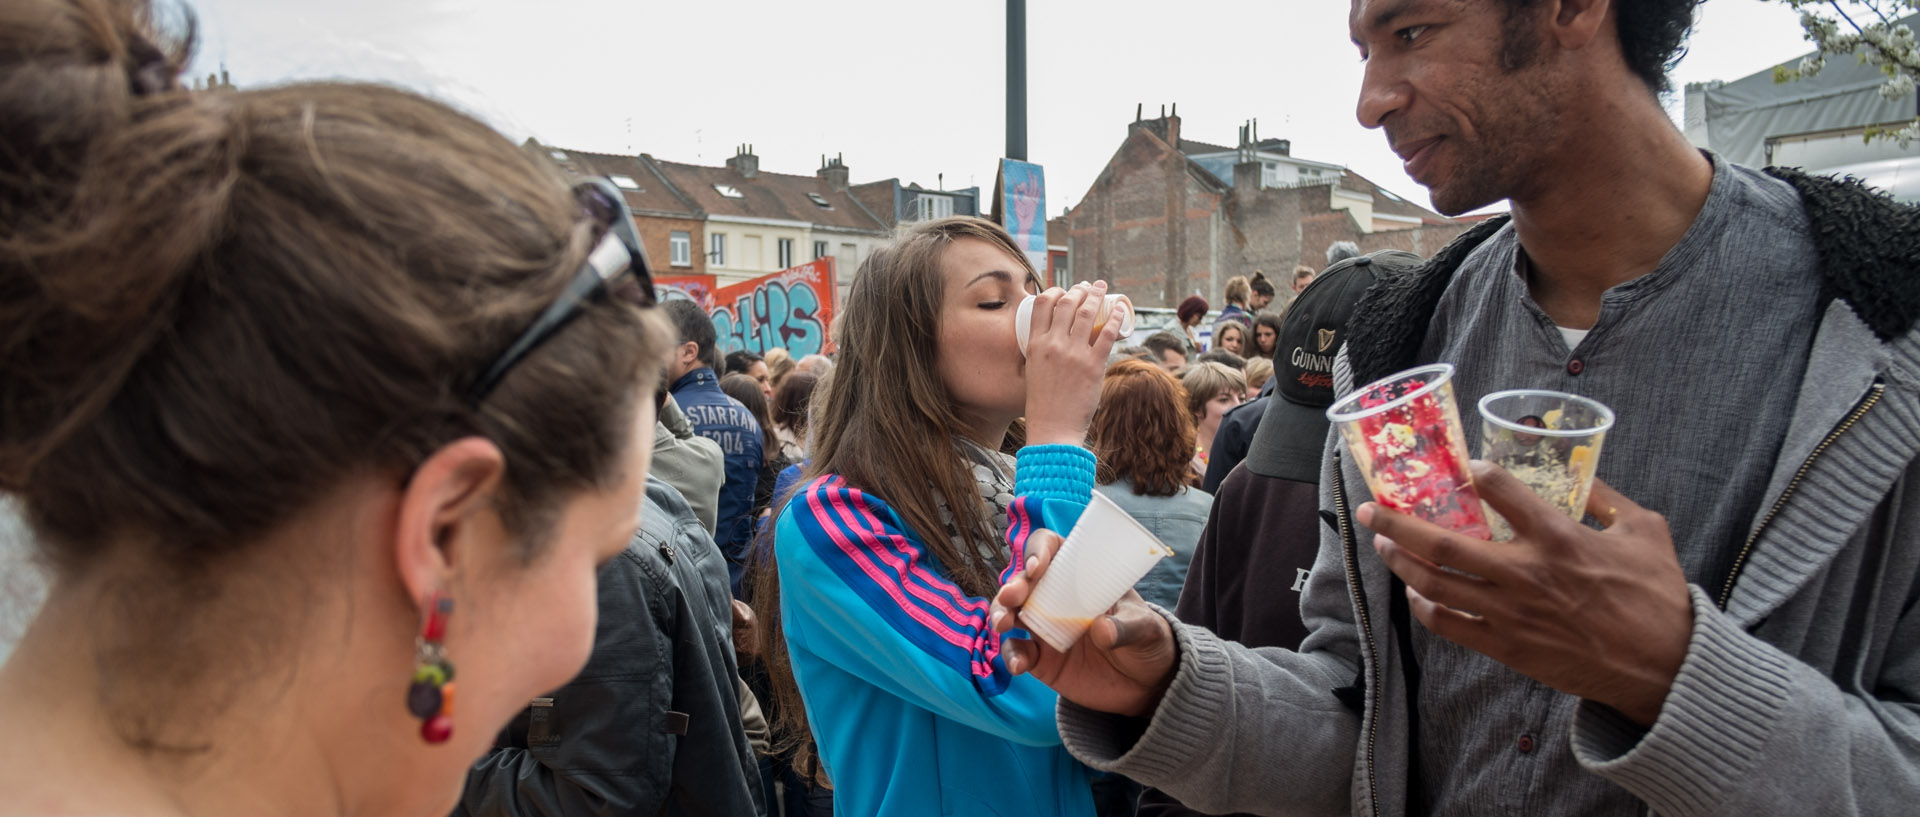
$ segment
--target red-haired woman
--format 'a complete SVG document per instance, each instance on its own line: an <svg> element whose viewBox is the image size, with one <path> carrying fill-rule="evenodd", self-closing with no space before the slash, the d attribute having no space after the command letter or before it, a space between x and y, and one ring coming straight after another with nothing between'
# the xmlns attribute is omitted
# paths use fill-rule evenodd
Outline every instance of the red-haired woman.
<svg viewBox="0 0 1920 817"><path fill-rule="evenodd" d="M1179 381L1158 366L1138 360L1123 360L1110 367L1104 379L1099 406L1092 419L1088 439L1099 460L1096 490L1111 499L1174 550L1176 556L1162 561L1135 586L1144 599L1171 610L1177 602L1188 566L1212 507L1212 495L1189 485L1189 464L1195 447L1196 425L1186 406L1187 396Z"/></svg>

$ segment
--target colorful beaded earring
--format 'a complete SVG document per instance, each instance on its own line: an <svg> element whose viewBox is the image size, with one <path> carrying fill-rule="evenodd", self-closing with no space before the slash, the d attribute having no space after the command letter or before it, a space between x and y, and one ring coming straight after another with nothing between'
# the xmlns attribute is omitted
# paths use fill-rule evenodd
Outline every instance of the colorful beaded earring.
<svg viewBox="0 0 1920 817"><path fill-rule="evenodd" d="M426 604L426 615L421 634L416 638L416 668L406 697L409 713L422 721L421 735L428 744L438 744L447 741L453 732L452 717L454 693L454 666L445 656L443 643L448 619L453 609L453 601L436 590Z"/></svg>

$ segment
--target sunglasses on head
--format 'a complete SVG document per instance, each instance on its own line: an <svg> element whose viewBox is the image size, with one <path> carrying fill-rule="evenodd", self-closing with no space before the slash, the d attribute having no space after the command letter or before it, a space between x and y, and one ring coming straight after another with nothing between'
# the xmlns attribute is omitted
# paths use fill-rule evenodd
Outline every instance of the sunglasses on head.
<svg viewBox="0 0 1920 817"><path fill-rule="evenodd" d="M642 249L631 212L618 188L608 179L593 177L578 183L572 191L587 217L594 222L598 239L588 257L555 301L498 357L470 387L465 398L470 406L482 403L512 368L583 312L587 306L612 294L646 308L658 303L653 280Z"/></svg>

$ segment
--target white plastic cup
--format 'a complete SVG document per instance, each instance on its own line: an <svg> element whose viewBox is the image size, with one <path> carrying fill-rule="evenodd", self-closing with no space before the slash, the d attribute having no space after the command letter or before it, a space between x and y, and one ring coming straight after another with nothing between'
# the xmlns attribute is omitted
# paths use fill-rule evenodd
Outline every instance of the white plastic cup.
<svg viewBox="0 0 1920 817"><path fill-rule="evenodd" d="M1175 553L1109 498L1097 492L1052 560L1044 577L1036 584L1020 615L1020 624L1060 652L1065 652L1084 634L1096 618L1104 614L1162 559Z"/></svg>
<svg viewBox="0 0 1920 817"><path fill-rule="evenodd" d="M1105 296L1104 308L1097 317L1090 334L1095 337L1105 327L1116 303L1126 306L1119 335L1124 338L1132 333L1136 324L1136 312L1128 297L1121 294L1109 294ZM1025 297L1016 309L1016 336L1019 348L1024 358L1027 353L1032 322L1032 311L1036 296Z"/></svg>

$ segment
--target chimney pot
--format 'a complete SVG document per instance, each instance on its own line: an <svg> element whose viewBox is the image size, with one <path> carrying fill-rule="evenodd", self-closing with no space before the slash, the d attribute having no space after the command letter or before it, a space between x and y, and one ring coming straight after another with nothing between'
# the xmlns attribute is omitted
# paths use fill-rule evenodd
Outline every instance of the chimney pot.
<svg viewBox="0 0 1920 817"><path fill-rule="evenodd" d="M850 173L843 161L843 154L838 154L830 160L826 161L816 175L828 185L831 189L844 192L850 188Z"/></svg>
<svg viewBox="0 0 1920 817"><path fill-rule="evenodd" d="M749 145L743 143L738 146L738 151L735 156L727 160L726 165L729 169L738 173L744 178L755 178L758 173L758 158L752 153Z"/></svg>

